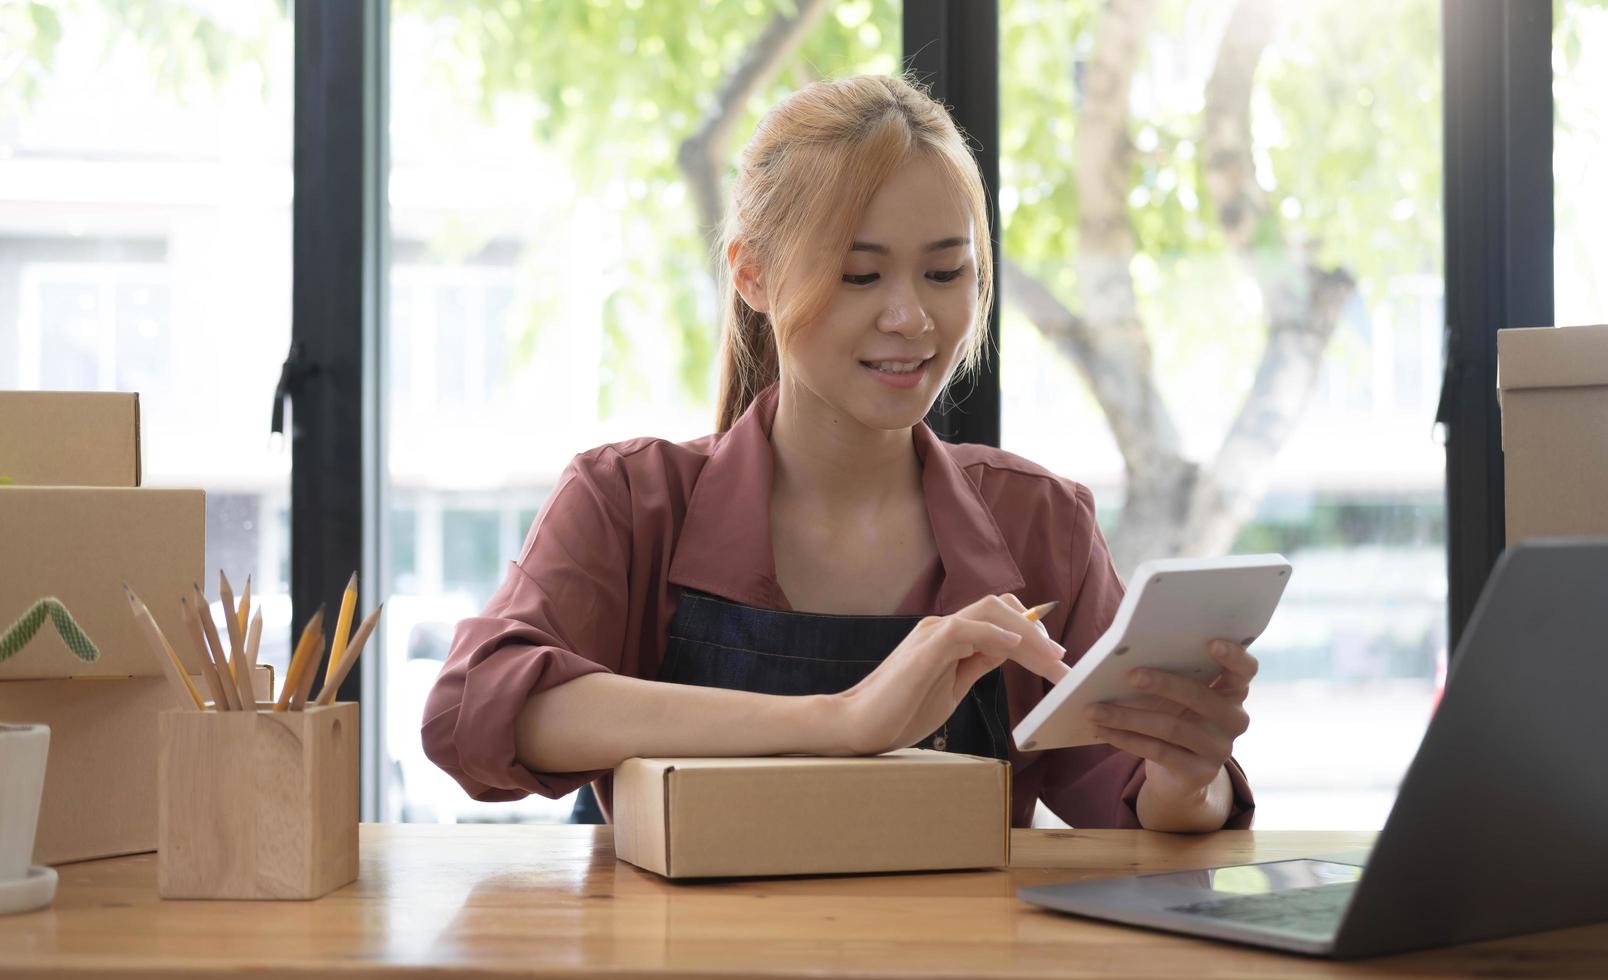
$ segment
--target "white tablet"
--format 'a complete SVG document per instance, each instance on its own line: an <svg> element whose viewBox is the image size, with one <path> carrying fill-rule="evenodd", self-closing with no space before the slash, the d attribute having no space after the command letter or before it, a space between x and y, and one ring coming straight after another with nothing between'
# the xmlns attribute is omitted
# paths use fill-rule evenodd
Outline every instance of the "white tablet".
<svg viewBox="0 0 1608 980"><path fill-rule="evenodd" d="M1210 679L1222 670L1206 649L1213 639L1232 639L1248 646L1266 629L1291 574L1291 565L1282 555L1268 554L1204 559L1168 559L1143 562L1136 571L1109 628L1013 730L1015 742L1024 752L1097 743L1084 714L1090 704L1131 700L1141 696L1126 679L1133 668L1144 667Z"/></svg>

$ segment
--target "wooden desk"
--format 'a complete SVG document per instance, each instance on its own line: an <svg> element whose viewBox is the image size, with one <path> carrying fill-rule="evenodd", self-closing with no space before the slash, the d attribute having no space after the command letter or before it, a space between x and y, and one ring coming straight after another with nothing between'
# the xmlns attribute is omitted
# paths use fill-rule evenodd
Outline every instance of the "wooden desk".
<svg viewBox="0 0 1608 980"><path fill-rule="evenodd" d="M1483 972L1514 976L1608 976L1608 924L1343 965L1081 920L1035 909L1013 897L1016 887L1118 873L1345 852L1368 846L1370 834L1225 831L1205 837L1180 837L1136 831L1016 831L1009 871L673 884L615 860L608 827L364 825L360 880L316 902L182 902L155 897L155 854L63 866L55 906L48 910L0 919L0 976L171 976L249 968L255 976L390 976L412 969L438 977L527 972L550 976L706 977L716 975L901 977L912 976L1113 976L1232 977L1370 975L1454 976Z"/></svg>

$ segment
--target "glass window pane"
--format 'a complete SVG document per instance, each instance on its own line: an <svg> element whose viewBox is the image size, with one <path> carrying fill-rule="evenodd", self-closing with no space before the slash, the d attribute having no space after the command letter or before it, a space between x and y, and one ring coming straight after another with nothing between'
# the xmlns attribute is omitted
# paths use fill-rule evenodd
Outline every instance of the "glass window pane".
<svg viewBox="0 0 1608 980"><path fill-rule="evenodd" d="M205 562L209 595L221 567L239 590L249 575L266 613L260 660L283 671L288 659L288 451L269 446L269 405L290 335L293 37L289 4L274 0L240 0L226 4L23 3L0 10L0 346L0 386L30 389L137 391L140 395L145 484L206 489ZM150 604L179 602L176 596L144 596Z"/></svg>
<svg viewBox="0 0 1608 980"><path fill-rule="evenodd" d="M1249 703L1253 725L1236 749L1259 797L1258 827L1380 827L1428 718L1445 654L1443 452L1432 436L1442 328L1439 3L1327 0L1279 6L1172 0L1124 17L1103 4L1002 0L1003 445L1092 487L1119 570L1126 577L1143 558L1280 550L1296 568L1277 617L1253 649L1264 666Z"/></svg>
<svg viewBox="0 0 1608 980"><path fill-rule="evenodd" d="M385 660L390 776L382 788L384 816L412 820L562 820L573 802L529 798L514 804L477 804L421 754L419 715L458 620L479 610L501 580L561 469L577 453L606 442L646 435L686 440L713 431L718 316L706 232L720 221L699 202L720 200L720 182L762 108L816 76L899 68L900 8L897 0L840 2L797 31L799 46L785 58L766 60L758 47L774 18L790 18L795 5L772 0L697 5L619 0L586 4L395 1L391 18L390 318L387 327L388 506L414 513L412 544L390 548ZM726 110L716 98L727 78L749 59L765 65L750 97ZM727 137L705 168L677 151L713 122Z"/></svg>
<svg viewBox="0 0 1608 980"><path fill-rule="evenodd" d="M1600 178L1608 159L1608 109L1601 94L1608 90L1608 3L1603 0L1554 0L1554 86L1555 315L1558 325L1608 324L1608 245L1602 230L1608 226L1608 192Z"/></svg>

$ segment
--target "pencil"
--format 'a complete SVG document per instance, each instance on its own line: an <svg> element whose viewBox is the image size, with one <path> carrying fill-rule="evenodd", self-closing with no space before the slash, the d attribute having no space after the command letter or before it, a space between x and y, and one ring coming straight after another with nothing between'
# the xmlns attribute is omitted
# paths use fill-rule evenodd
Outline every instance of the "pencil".
<svg viewBox="0 0 1608 980"><path fill-rule="evenodd" d="M359 626L336 671L325 683L315 703L320 706L326 706L333 703L339 688L356 662L375 627L383 607L383 602Z"/></svg>
<svg viewBox="0 0 1608 980"><path fill-rule="evenodd" d="M344 591L338 615L328 663L325 676L325 686L334 674L344 651L348 644L356 602L357 574L354 570Z"/></svg>
<svg viewBox="0 0 1608 980"><path fill-rule="evenodd" d="M211 693L215 710L230 710L229 703L224 695L221 683L207 649L198 618L195 614L187 597L181 597L182 614L193 645L200 659L202 675Z"/></svg>
<svg viewBox="0 0 1608 980"><path fill-rule="evenodd" d="M319 661L324 652L326 636L325 631L320 629L317 634L313 651L309 658L308 669L304 671L291 696L288 706L289 711L298 712L303 711L316 678Z"/></svg>
<svg viewBox="0 0 1608 980"><path fill-rule="evenodd" d="M124 581L123 586L136 621L156 657L162 665L169 680L185 692L199 710L204 709L204 700L191 681L176 654L166 640L148 609Z"/></svg>
<svg viewBox="0 0 1608 980"><path fill-rule="evenodd" d="M237 605L232 588L224 572L220 568L219 577L219 594L224 613L224 629L230 641L230 664L231 672L238 684L235 659L245 630L238 624Z"/></svg>
<svg viewBox="0 0 1608 980"><path fill-rule="evenodd" d="M248 631L244 657L247 676L253 679L253 683L251 687L253 710L256 710L256 703L254 683L256 668L256 663L262 629L262 612L260 607L252 618ZM273 693L270 689L267 699L272 701Z"/></svg>
<svg viewBox="0 0 1608 980"><path fill-rule="evenodd" d="M242 635L247 632L250 614L250 603L252 587L252 577L248 574L239 602L238 619Z"/></svg>
<svg viewBox="0 0 1608 980"><path fill-rule="evenodd" d="M1052 601L1034 607L1030 609L1024 614L1029 621L1038 622L1058 605L1058 601Z"/></svg>
<svg viewBox="0 0 1608 980"><path fill-rule="evenodd" d="M255 700L249 673L243 666L244 630L237 613L237 606L232 589L224 573L220 568L220 596L223 606L223 617L230 641L229 658L229 669L242 710L254 710Z"/></svg>
<svg viewBox="0 0 1608 980"><path fill-rule="evenodd" d="M238 710L243 709L243 704L240 700L236 683L210 610L210 605L198 584L193 583L194 595L194 603L207 645L219 675L220 684L231 709Z"/></svg>
<svg viewBox="0 0 1608 980"><path fill-rule="evenodd" d="M287 709L290 699L299 687L303 675L309 668L308 660L316 657L321 652L322 642L320 638L316 649L313 644L315 636L320 636L324 609L321 605L314 616L305 626L297 643L289 665L279 698L275 701L273 711L282 712Z"/></svg>

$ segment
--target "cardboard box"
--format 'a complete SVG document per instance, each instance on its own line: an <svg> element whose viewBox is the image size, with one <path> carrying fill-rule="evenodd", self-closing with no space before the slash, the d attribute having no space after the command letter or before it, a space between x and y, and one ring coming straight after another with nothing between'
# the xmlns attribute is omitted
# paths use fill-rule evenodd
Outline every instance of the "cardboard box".
<svg viewBox="0 0 1608 980"><path fill-rule="evenodd" d="M298 711L206 712L175 710L161 713L158 765L158 894L167 899L314 899L355 880L358 872L359 771L359 709L352 701Z"/></svg>
<svg viewBox="0 0 1608 980"><path fill-rule="evenodd" d="M144 601L192 675L202 667L182 622L179 600L203 579L205 532L205 492L195 489L22 487L0 486L0 536L4 557L0 562L0 628L8 627L44 596L59 597L102 652L98 663L84 663L70 653L52 627L46 626L26 649L0 665L0 681L73 676L158 676L162 671L130 611L121 583L126 581Z"/></svg>
<svg viewBox="0 0 1608 980"><path fill-rule="evenodd" d="M1010 819L1010 766L1001 760L907 748L876 757L806 757L630 759L615 770L613 784L614 841L618 858L670 878L908 871L1002 867L1009 863Z"/></svg>
<svg viewBox="0 0 1608 980"><path fill-rule="evenodd" d="M0 683L0 721L47 724L52 730L33 861L38 864L52 864L149 851L157 847L157 790L158 716L163 710L194 705L164 677L26 680ZM254 675L254 689L265 700L273 694L273 668L262 664ZM202 679L195 677L198 688L204 690Z"/></svg>
<svg viewBox="0 0 1608 980"><path fill-rule="evenodd" d="M1506 329L1498 331L1498 393L1501 407L1505 478L1507 544L1549 536L1608 536L1608 325Z"/></svg>
<svg viewBox="0 0 1608 980"><path fill-rule="evenodd" d="M130 488L140 486L141 468L138 397L137 393L0 391L0 477L22 486L97 486Z"/></svg>

